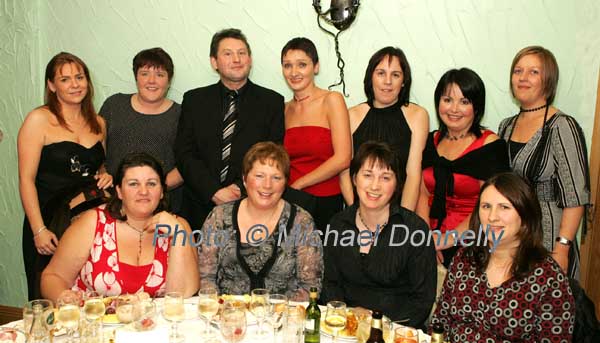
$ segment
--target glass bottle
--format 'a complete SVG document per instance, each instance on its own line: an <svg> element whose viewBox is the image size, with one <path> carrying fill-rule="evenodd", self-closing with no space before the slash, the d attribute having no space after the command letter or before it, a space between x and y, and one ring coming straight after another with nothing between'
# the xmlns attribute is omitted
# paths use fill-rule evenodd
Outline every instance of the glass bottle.
<svg viewBox="0 0 600 343"><path fill-rule="evenodd" d="M381 311L377 310L373 310L372 315L371 328L369 337L365 343L385 343L383 338L382 323L382 315Z"/></svg>
<svg viewBox="0 0 600 343"><path fill-rule="evenodd" d="M306 311L305 323L304 338L304 343L320 343L320 324L321 312L317 304L318 293L316 287L310 287L310 301Z"/></svg>
<svg viewBox="0 0 600 343"><path fill-rule="evenodd" d="M49 342L49 334L48 330L44 324L43 312L43 308L41 304L33 304L33 317L32 324L30 330L27 334L27 342Z"/></svg>
<svg viewBox="0 0 600 343"><path fill-rule="evenodd" d="M442 324L440 323L434 323L432 327L431 343L443 343L445 342L444 337L444 328Z"/></svg>

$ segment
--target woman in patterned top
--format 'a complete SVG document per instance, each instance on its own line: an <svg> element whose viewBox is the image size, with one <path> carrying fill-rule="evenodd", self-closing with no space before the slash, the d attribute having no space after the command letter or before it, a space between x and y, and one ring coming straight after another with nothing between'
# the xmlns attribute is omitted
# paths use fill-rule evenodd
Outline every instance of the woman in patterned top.
<svg viewBox="0 0 600 343"><path fill-rule="evenodd" d="M316 286L320 291L323 266L321 239L314 227L314 223L310 214L298 206L289 203L281 198L288 178L290 165L289 158L283 147L271 142L261 142L254 145L245 155L242 167L243 180L247 193L246 198L215 207L208 216L202 228L202 241L198 249L201 286L215 285L221 294L245 294L256 288L265 288L274 293L287 294L290 300L303 301L308 300L308 291L311 286Z"/></svg>
<svg viewBox="0 0 600 343"><path fill-rule="evenodd" d="M164 195L166 188L166 178L159 162L147 153L133 153L125 156L118 167L115 176L117 196L113 197L107 206L101 206L83 213L66 231L52 260L42 275L42 296L54 300L66 289L92 290L108 296L145 291L154 297L169 291L181 291L185 297L191 296L198 290L197 257L194 247L187 239L192 234L188 223L183 218L174 216L164 210L167 206ZM156 230L161 230L162 237L158 237Z"/></svg>
<svg viewBox="0 0 600 343"><path fill-rule="evenodd" d="M549 255L542 242L542 219L541 210L534 191L526 181L514 173L501 173L491 178L482 186L480 197L471 217L470 230L477 231L481 228L487 233L488 245L481 246L475 245L459 250L450 267L432 322L443 324L451 342L571 342L575 316L574 300L567 278L557 263ZM501 239L495 247L491 239Z"/></svg>
<svg viewBox="0 0 600 343"><path fill-rule="evenodd" d="M542 209L542 221L544 232L544 246L551 251L553 257L570 277L579 278L579 253L575 238L586 206L590 200L589 173L585 140L582 130L574 118L565 114L552 105L556 93L559 71L555 58L549 50L539 46L530 46L519 51L513 60L511 68L511 91L520 106L520 113L502 121L499 128L499 135L508 142L510 166L513 170L533 183Z"/></svg>

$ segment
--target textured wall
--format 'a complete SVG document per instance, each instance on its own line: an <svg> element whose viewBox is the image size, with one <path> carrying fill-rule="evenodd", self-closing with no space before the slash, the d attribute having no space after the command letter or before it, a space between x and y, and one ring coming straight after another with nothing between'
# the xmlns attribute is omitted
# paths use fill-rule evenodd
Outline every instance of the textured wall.
<svg viewBox="0 0 600 343"><path fill-rule="evenodd" d="M10 81L1 85L4 97L0 102L0 126L7 136L0 146L4 159L0 168L1 196L0 215L11 228L2 229L2 235L11 234L11 244L0 243L0 269L10 265L10 292L6 292L7 281L0 281L0 303L19 303L21 293L13 288L23 285L17 240L21 219L16 184L15 137L24 113L40 103L41 85L39 75L50 57L61 50L73 52L89 64L96 89L96 105L115 92L133 92L135 87L131 69L131 58L141 49L160 45L170 53L177 67L169 96L179 102L185 90L214 82L218 78L209 66L208 49L211 35L220 28L239 27L246 33L253 49L254 66L251 77L254 81L272 88L291 98L281 74L278 54L286 41L295 36L308 36L318 45L322 68L316 83L326 87L338 78L332 39L318 29L310 0L138 0L120 1L98 0L54 0L24 5L15 0L0 3L2 23L12 34L3 33L0 67L2 78ZM413 70L412 100L424 106L434 115L433 91L440 76L449 68L467 66L478 72L485 81L488 90L487 113L483 123L495 130L500 119L517 112L508 89L509 65L516 51L527 45L540 44L554 51L562 71L556 105L578 119L590 139L600 56L599 18L600 4L596 1L527 0L485 1L451 0L363 0L356 22L340 36L341 51L346 62L346 80L350 96L346 103L353 105L364 100L362 80L368 59L375 50L386 45L397 45L405 51ZM31 20L33 13L39 13L39 20ZM321 5L327 9L330 1L324 0ZM437 124L431 116L432 128Z"/></svg>

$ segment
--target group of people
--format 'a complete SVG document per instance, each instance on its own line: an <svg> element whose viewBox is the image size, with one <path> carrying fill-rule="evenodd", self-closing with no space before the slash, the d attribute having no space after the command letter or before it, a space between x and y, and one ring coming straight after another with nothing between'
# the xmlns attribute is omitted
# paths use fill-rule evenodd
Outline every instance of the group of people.
<svg viewBox="0 0 600 343"><path fill-rule="evenodd" d="M306 301L311 285L321 290L321 301L342 300L351 306L382 310L388 317L422 328L428 321L436 296L438 262L449 268L431 322L443 324L452 342L495 341L571 341L575 309L567 277L578 277L578 251L575 237L590 196L585 138L576 121L553 106L558 80L558 66L551 52L539 46L526 47L516 55L511 67L510 88L521 112L501 122L498 135L481 125L486 103L484 82L472 69L450 69L440 78L434 96L438 130L429 133L429 115L423 107L410 102L411 70L405 54L399 48L385 47L370 57L363 82L367 101L347 109L342 94L317 87L314 79L320 68L316 46L307 38L293 38L281 51L282 74L294 95L287 103L279 93L252 83L248 78L252 64L251 48L240 29L217 31L210 44L210 63L221 78L218 83L185 92L181 106L166 97L175 70L170 56L160 47L139 52L132 62L138 92L109 96L97 115L92 104L93 88L86 64L71 53L58 53L47 65L45 103L26 117L18 137L20 189L26 216L23 227L23 251L30 297L56 298L67 289L93 290L109 295L144 291L156 296L175 289L190 297L201 287L213 285L224 294L242 294L259 287L286 294L293 300ZM502 237L496 246L461 246L461 235L484 228ZM196 244L173 244L177 237L166 226L183 230L192 238L192 228L201 230ZM432 236L422 244L394 244L407 236ZM308 238L293 244L281 244L280 236ZM224 233L228 240L215 242L214 232Z"/></svg>

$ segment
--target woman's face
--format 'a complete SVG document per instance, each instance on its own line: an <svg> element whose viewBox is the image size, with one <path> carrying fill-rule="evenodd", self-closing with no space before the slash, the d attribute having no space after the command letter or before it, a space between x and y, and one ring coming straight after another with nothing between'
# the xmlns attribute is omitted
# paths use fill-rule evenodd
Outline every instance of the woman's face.
<svg viewBox="0 0 600 343"><path fill-rule="evenodd" d="M153 103L162 102L166 96L169 86L169 77L167 71L161 67L157 68L152 66L143 66L137 70L136 77L136 83L138 91L138 96L144 101L148 103Z"/></svg>
<svg viewBox="0 0 600 343"><path fill-rule="evenodd" d="M522 57L516 64L512 72L511 82L513 94L518 102L525 108L534 107L537 105L543 105L545 102L545 96L543 92L543 87L542 74L543 70L542 63L537 54L529 54Z"/></svg>
<svg viewBox="0 0 600 343"><path fill-rule="evenodd" d="M474 121L474 109L472 103L469 99L465 98L459 86L453 83L448 86L444 94L440 98L438 106L439 115L442 121L447 127L449 131L456 134L465 133L470 129Z"/></svg>
<svg viewBox="0 0 600 343"><path fill-rule="evenodd" d="M52 81L48 80L48 88L56 94L59 102L64 105L80 105L87 94L88 90L88 81L82 67L74 63L66 63L57 69Z"/></svg>
<svg viewBox="0 0 600 343"><path fill-rule="evenodd" d="M371 159L367 159L354 177L354 183L359 199L361 209L367 210L369 209L378 210L388 205L396 190L397 182L395 173L389 168L385 167Z"/></svg>
<svg viewBox="0 0 600 343"><path fill-rule="evenodd" d="M376 67L373 73L372 78L374 97L374 107L381 108L392 105L398 101L399 94L403 86L404 78L403 72L398 57L386 56L382 60Z"/></svg>
<svg viewBox="0 0 600 343"><path fill-rule="evenodd" d="M264 164L258 159L244 178L244 183L248 196L248 201L254 206L261 209L267 209L275 207L282 196L286 183L286 179L283 172L279 169L275 161L271 160L266 160Z"/></svg>
<svg viewBox="0 0 600 343"><path fill-rule="evenodd" d="M497 239L502 234L499 245L504 247L516 244L518 244L518 239L517 235L521 228L522 224L521 218L511 202L491 184L481 193L479 209L479 217L484 233L489 226L490 232L488 238L489 242L493 244L491 235L492 231Z"/></svg>
<svg viewBox="0 0 600 343"><path fill-rule="evenodd" d="M314 75L318 73L319 67L318 63L315 65L310 57L302 50L288 50L285 54L282 60L282 69L283 75L289 87L295 92L304 90L314 82Z"/></svg>
<svg viewBox="0 0 600 343"><path fill-rule="evenodd" d="M126 215L140 218L144 218L152 215L158 206L163 196L163 191L159 175L154 169L148 166L139 166L128 168L125 172L121 185L116 185L117 195L122 201L123 205L122 207Z"/></svg>

